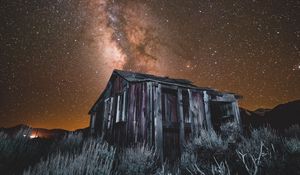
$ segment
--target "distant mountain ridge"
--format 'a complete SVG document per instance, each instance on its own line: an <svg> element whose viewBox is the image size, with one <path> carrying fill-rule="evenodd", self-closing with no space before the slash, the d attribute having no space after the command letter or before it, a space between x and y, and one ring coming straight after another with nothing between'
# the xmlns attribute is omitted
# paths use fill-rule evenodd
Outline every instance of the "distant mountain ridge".
<svg viewBox="0 0 300 175"><path fill-rule="evenodd" d="M0 129L0 133L1 131L11 136L16 135L19 131L24 130L31 130L30 136L35 137L45 138L52 139L59 139L66 135L67 134L73 132L81 132L85 135L88 134L89 129L88 127L86 128L78 129L74 131L70 131L63 129L53 129L37 128L33 128L27 125L21 124L13 127L7 128L1 127Z"/></svg>
<svg viewBox="0 0 300 175"><path fill-rule="evenodd" d="M257 127L266 125L270 125L272 128L279 129L279 130L288 128L289 126L297 124L300 125L300 100L296 100L296 101L289 102L284 104L277 105L275 108L271 109L263 109L261 108L254 111L246 110L248 109L240 108L240 110L241 116L244 129L249 129L246 127Z"/></svg>
<svg viewBox="0 0 300 175"><path fill-rule="evenodd" d="M252 111L242 108L240 108L241 119L244 130L249 130L249 128L256 128L262 126L269 125L276 129L285 129L292 125L296 124L300 125L300 99L295 101L290 102L283 104L281 104L272 109L266 109L260 108L254 111ZM65 135L72 132L81 132L85 135L89 135L89 127L75 130L76 131L70 131L62 129L52 129L36 128L32 128L29 126L22 124L16 126L8 128L0 128L0 132L2 131L10 135L14 135L22 129L32 129L32 134L38 137L42 137L54 139L61 138Z"/></svg>

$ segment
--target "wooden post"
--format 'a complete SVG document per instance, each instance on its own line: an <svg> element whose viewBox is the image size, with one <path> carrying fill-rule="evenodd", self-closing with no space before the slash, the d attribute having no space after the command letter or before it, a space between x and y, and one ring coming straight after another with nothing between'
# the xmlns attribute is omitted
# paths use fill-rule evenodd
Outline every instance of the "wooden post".
<svg viewBox="0 0 300 175"><path fill-rule="evenodd" d="M240 113L237 101L233 101L235 102L232 102L232 108L235 119L235 121L238 126L241 132L242 130L241 120L240 117Z"/></svg>
<svg viewBox="0 0 300 175"><path fill-rule="evenodd" d="M210 107L209 100L210 102L209 96L206 91L203 91L203 96L204 104L205 114L207 125L207 129L209 130L213 130L211 118Z"/></svg>
<svg viewBox="0 0 300 175"><path fill-rule="evenodd" d="M120 95L117 96L117 101L116 114L116 123L120 121L120 111L121 113L120 108Z"/></svg>
<svg viewBox="0 0 300 175"><path fill-rule="evenodd" d="M140 129L140 134L142 137L143 142L146 143L147 139L147 119L146 108L146 104L147 96L146 98L147 93L146 88L147 88L147 84L143 83L141 85L141 103L140 120L140 125L141 131Z"/></svg>
<svg viewBox="0 0 300 175"><path fill-rule="evenodd" d="M195 132L196 136L199 136L200 132L200 131L202 128L202 122L203 118L201 114L200 107L201 99L200 95L201 96L200 92L195 92L194 102L193 107L194 105L194 117L193 121L194 119Z"/></svg>
<svg viewBox="0 0 300 175"><path fill-rule="evenodd" d="M147 144L148 142L150 146L153 146L153 141L152 143L153 137L153 126L152 128L153 124L153 108L152 104L153 106L152 86L152 82L147 82L147 103L148 103L146 108L147 110L147 116L148 120L146 120L150 123L147 124L148 128L148 135Z"/></svg>
<svg viewBox="0 0 300 175"><path fill-rule="evenodd" d="M178 91L178 103L177 101L178 107L179 120L180 124L179 128L180 132L179 130L180 142L180 152L182 151L184 146L185 140L184 127L184 123L183 108L183 104L182 89L179 88Z"/></svg>
<svg viewBox="0 0 300 175"><path fill-rule="evenodd" d="M90 131L92 135L95 134L95 123L96 113L95 112L91 113L91 114L90 118L91 116L90 123Z"/></svg>
<svg viewBox="0 0 300 175"><path fill-rule="evenodd" d="M102 129L101 136L104 137L106 133L106 131L108 128L108 117L109 119L111 104L110 106L111 102L111 98L108 98L104 100L104 113L103 118Z"/></svg>
<svg viewBox="0 0 300 175"><path fill-rule="evenodd" d="M155 120L154 118L155 126L155 145L157 152L160 157L162 162L163 162L163 135L162 118L161 100L161 85L159 84L156 86L154 86L154 114Z"/></svg>
<svg viewBox="0 0 300 175"><path fill-rule="evenodd" d="M192 93L191 89L188 89L189 101L189 120L191 124L191 131L192 139L195 138L196 134L195 136L194 122L193 117L194 119L193 114L193 106L194 108L193 104L194 102L193 100Z"/></svg>
<svg viewBox="0 0 300 175"><path fill-rule="evenodd" d="M123 96L123 100L122 115L122 121L124 121L125 123L127 116L126 118L127 114L126 112L127 110L127 90L125 90Z"/></svg>

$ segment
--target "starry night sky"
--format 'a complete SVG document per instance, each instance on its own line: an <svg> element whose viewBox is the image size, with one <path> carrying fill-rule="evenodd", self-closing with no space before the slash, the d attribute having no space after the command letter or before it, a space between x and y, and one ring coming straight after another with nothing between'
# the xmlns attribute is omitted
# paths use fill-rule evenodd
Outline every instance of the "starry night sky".
<svg viewBox="0 0 300 175"><path fill-rule="evenodd" d="M0 6L0 126L7 127L22 123L37 127L74 129L88 126L89 120L87 113L104 88L114 68L136 71L175 78L185 78L193 81L195 85L214 88L223 91L229 91L237 93L245 97L240 102L240 106L253 110L259 108L271 108L279 104L300 98L300 1L294 0L215 0L113 0L2 0Z"/></svg>

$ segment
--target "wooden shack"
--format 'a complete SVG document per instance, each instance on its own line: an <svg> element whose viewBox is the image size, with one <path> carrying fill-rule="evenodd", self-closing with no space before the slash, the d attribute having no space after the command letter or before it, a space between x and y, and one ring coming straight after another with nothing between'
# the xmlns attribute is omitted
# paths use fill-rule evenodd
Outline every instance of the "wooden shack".
<svg viewBox="0 0 300 175"><path fill-rule="evenodd" d="M218 131L221 124L228 121L235 122L240 126L240 117L237 99L240 97L232 93L222 93L212 89L197 87L187 80L164 77L118 70L114 70L105 89L99 98L89 111L91 134L103 136L109 143L120 145L128 145L136 143L145 143L154 146L161 157L173 158L179 156L184 144L191 139L199 135L200 129L213 130Z"/></svg>

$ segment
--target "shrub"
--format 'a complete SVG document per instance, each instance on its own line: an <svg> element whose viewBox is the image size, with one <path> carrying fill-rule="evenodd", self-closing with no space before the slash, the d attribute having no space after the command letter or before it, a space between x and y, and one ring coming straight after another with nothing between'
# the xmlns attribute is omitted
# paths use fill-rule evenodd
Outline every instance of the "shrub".
<svg viewBox="0 0 300 175"><path fill-rule="evenodd" d="M155 173L155 175L178 175L182 174L178 166L177 167L173 165L173 166L167 163L165 163L160 167L162 168L157 169Z"/></svg>
<svg viewBox="0 0 300 175"><path fill-rule="evenodd" d="M230 169L225 159L225 161L218 162L214 157L215 161L215 164L212 164L211 167L212 167L211 169L211 173L214 175L230 175L231 173L230 174Z"/></svg>
<svg viewBox="0 0 300 175"><path fill-rule="evenodd" d="M82 147L83 141L83 134L80 132L73 132L66 134L62 139L57 142L55 142L52 146L52 150L50 151L55 152L59 151L64 152L75 152Z"/></svg>
<svg viewBox="0 0 300 175"><path fill-rule="evenodd" d="M189 169L191 165L193 165L197 163L197 156L194 149L192 144L187 144L184 149L184 150L181 155L180 164L180 169L184 171Z"/></svg>
<svg viewBox="0 0 300 175"><path fill-rule="evenodd" d="M119 159L119 163L117 169L117 171L121 174L129 174L127 175L135 174L139 175L140 174L150 174L155 170L156 166L156 155L154 150L146 145L139 145L129 148L125 148L120 154Z"/></svg>
<svg viewBox="0 0 300 175"><path fill-rule="evenodd" d="M197 147L208 149L217 150L224 150L228 148L228 143L221 138L221 136L217 135L215 131L211 130L212 131L202 130L201 131L199 136L193 140L193 144Z"/></svg>
<svg viewBox="0 0 300 175"><path fill-rule="evenodd" d="M43 140L37 139L30 139L31 132L31 128L22 128L16 135L10 136L2 132L0 134L0 172L6 174L16 174L21 172L27 167L39 161L40 158L48 153L49 147L49 142Z"/></svg>
<svg viewBox="0 0 300 175"><path fill-rule="evenodd" d="M276 132L272 129L268 127L253 129L249 138L243 138L242 142L238 144L236 151L242 167L244 167L246 171L249 175L255 175L263 172L266 173L267 169L269 172L274 171L275 163L282 161L282 157L279 153L275 148L279 150L282 145L282 140L280 136L278 136Z"/></svg>
<svg viewBox="0 0 300 175"><path fill-rule="evenodd" d="M298 124L294 125L293 125L284 131L285 136L288 137L295 137L300 138L300 128Z"/></svg>
<svg viewBox="0 0 300 175"><path fill-rule="evenodd" d="M289 139L285 139L285 146L287 151L292 154L296 153L300 153L300 142L299 138L291 138Z"/></svg>
<svg viewBox="0 0 300 175"><path fill-rule="evenodd" d="M226 140L227 140L228 143L236 143L238 140L240 136L240 129L236 122L228 122L223 124L222 124L220 128L220 133L223 139Z"/></svg>
<svg viewBox="0 0 300 175"><path fill-rule="evenodd" d="M207 174L218 175L230 175L230 170L228 165L226 161L224 161L218 162L215 157L214 160L215 162L211 164L211 171L205 171L198 163L190 164L192 165L188 168L187 169L189 173L189 174L194 175L203 175Z"/></svg>
<svg viewBox="0 0 300 175"><path fill-rule="evenodd" d="M276 131L268 127L264 127L264 128L253 129L251 132L250 138L247 138L243 137L241 142L238 145L238 150L244 153L247 153L257 155L259 154L261 148L261 144L265 145L263 147L265 148L274 149L274 145L280 145L281 143L281 137L277 135Z"/></svg>
<svg viewBox="0 0 300 175"><path fill-rule="evenodd" d="M115 149L111 147L106 143L100 141L96 139L87 139L83 145L81 150L76 153L64 153L59 151L58 153L51 155L45 160L43 160L33 167L31 167L23 173L24 175L39 174L62 174L66 175L81 174L111 174L112 170L115 153Z"/></svg>

